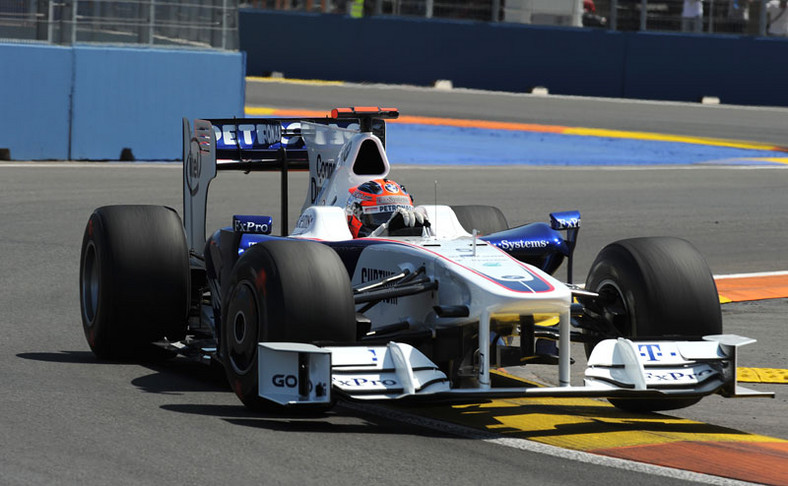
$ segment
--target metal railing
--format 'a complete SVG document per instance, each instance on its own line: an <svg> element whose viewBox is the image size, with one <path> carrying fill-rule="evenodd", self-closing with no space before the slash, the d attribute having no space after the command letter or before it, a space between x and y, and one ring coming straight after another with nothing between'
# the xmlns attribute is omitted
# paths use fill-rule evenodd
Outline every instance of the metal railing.
<svg viewBox="0 0 788 486"><path fill-rule="evenodd" d="M472 20L490 22L511 22L544 25L570 26L629 31L647 31L771 35L787 35L776 25L783 21L788 29L788 14L782 0L689 0L688 14L695 8L702 13L695 18L685 16L685 0L243 0L242 8L290 10L346 15L354 17L385 15Z"/></svg>
<svg viewBox="0 0 788 486"><path fill-rule="evenodd" d="M227 50L238 50L238 0L0 0L0 40L35 41L66 45L81 43L138 44L163 47L213 48Z"/></svg>

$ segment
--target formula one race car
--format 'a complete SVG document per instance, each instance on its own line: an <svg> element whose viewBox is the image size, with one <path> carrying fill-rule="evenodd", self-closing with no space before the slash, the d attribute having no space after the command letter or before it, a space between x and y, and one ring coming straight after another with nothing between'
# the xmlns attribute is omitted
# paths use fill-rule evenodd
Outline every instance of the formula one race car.
<svg viewBox="0 0 788 486"><path fill-rule="evenodd" d="M327 118L218 119L183 121L183 223L174 209L158 206L109 206L96 209L87 223L82 247L80 276L81 306L85 335L95 355L104 359L136 359L153 350L221 363L233 390L247 407L330 407L337 398L356 400L422 399L462 400L508 396L604 397L625 410L661 410L689 406L706 395L771 396L736 384L737 348L754 340L722 333L721 313L714 280L702 256L686 241L674 238L635 238L612 243L599 252L583 287L572 284L572 257L581 217L577 211L550 214L550 221L511 228L497 207L424 205L414 208L425 217L403 225L403 214L396 214L366 237L352 238L346 207L351 189L368 181L388 178L390 166L385 151L385 119L398 117L397 110L374 108L335 109ZM278 171L282 176L282 236L272 236L272 216L234 215L230 225L206 236L207 186L221 170ZM558 387L494 387L491 381L491 367L523 366L532 363L558 364ZM311 177L301 214L291 235L287 235L287 172L307 169ZM588 360L584 386L570 385L571 341L585 343ZM566 261L568 284L553 276Z"/></svg>

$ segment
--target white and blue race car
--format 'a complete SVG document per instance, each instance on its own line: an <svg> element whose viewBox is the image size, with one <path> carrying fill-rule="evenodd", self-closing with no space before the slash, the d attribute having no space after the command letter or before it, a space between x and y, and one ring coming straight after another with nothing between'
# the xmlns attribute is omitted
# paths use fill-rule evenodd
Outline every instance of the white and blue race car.
<svg viewBox="0 0 788 486"><path fill-rule="evenodd" d="M722 333L722 318L714 280L702 256L686 241L674 238L635 238L611 243L599 253L583 286L572 284L572 253L581 221L577 211L550 214L550 221L510 228L499 209L487 206L418 205L427 220L402 233L390 227L363 238L352 238L345 209L349 189L369 180L388 177L390 168L385 149L385 119L398 117L397 110L374 108L335 109L327 118L272 118L183 121L183 221L174 209L161 206L107 206L96 209L88 221L82 245L80 277L81 310L85 335L95 355L104 359L136 359L154 351L221 363L233 390L247 407L328 407L338 398L353 400L425 399L462 400L508 396L602 397L629 410L662 410L689 406L707 395L774 396L740 387L736 381L737 348L754 340ZM230 225L205 237L208 184L223 170L274 171L282 173L282 236L272 236L272 216L234 215ZM532 362L557 364L558 387L496 387L491 379L491 368L526 365ZM310 180L301 214L291 234L287 235L287 172L308 169ZM583 386L570 383L570 342L584 342L588 357ZM568 284L554 275L564 262Z"/></svg>

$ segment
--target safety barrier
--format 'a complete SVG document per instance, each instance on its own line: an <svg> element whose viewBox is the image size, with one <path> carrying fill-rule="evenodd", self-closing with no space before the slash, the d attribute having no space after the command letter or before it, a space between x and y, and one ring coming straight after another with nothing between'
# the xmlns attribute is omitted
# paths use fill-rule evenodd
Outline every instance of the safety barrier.
<svg viewBox="0 0 788 486"><path fill-rule="evenodd" d="M0 149L8 149L13 160L114 160L133 157L138 160L171 160L181 158L181 117L230 117L243 115L245 60L244 53L235 52L75 46L67 47L34 44L0 43L0 54L4 67L0 82L0 112L3 116L3 125L0 131Z"/></svg>
<svg viewBox="0 0 788 486"><path fill-rule="evenodd" d="M240 47L247 52L247 75L282 72L286 77L430 85L437 80L449 80L457 87L524 92L538 86L547 88L550 93L562 94L686 101L698 101L703 97L718 97L722 103L788 106L788 91L779 86L788 78L788 64L775 61L788 58L788 39L728 35L633 32L426 19L387 17L350 18L345 16L251 10L240 11Z"/></svg>

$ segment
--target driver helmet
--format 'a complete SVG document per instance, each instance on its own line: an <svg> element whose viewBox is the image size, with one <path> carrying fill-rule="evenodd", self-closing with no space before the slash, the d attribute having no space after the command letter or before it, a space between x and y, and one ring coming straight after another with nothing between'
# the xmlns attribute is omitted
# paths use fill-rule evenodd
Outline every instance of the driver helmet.
<svg viewBox="0 0 788 486"><path fill-rule="evenodd" d="M346 207L349 228L354 238L365 237L382 224L387 222L398 208L413 209L413 198L406 192L405 188L394 181L386 179L375 179L363 183L349 190L350 194Z"/></svg>

